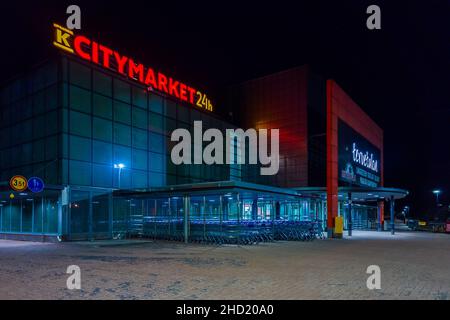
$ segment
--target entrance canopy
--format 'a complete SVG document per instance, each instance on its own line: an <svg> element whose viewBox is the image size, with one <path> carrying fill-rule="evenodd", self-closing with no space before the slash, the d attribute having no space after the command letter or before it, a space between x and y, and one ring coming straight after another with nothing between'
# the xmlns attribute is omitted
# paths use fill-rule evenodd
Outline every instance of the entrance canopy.
<svg viewBox="0 0 450 320"><path fill-rule="evenodd" d="M409 193L407 190L395 188L387 188L383 187L373 188L351 187L339 187L338 194L339 200L348 200L348 194L351 193L352 200L364 202L381 200L385 199L388 200L392 197L396 200L406 197ZM327 190L323 187L306 187L302 188L294 188L303 196L313 196L320 197L326 199Z"/></svg>
<svg viewBox="0 0 450 320"><path fill-rule="evenodd" d="M157 188L145 189L119 190L114 192L114 196L134 197L135 198L153 196L170 197L179 196L197 196L218 195L222 195L226 196L235 194L239 194L241 200L242 199L275 200L299 200L303 197L297 191L287 188L282 188L237 181L222 181L218 182L211 182L190 184L176 185Z"/></svg>

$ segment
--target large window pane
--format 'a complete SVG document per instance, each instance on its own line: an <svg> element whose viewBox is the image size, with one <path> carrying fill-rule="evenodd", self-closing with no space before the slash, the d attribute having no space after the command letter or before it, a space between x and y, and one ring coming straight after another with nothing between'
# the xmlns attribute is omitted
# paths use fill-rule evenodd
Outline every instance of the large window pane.
<svg viewBox="0 0 450 320"><path fill-rule="evenodd" d="M41 198L35 198L34 205L34 215L33 232L36 233L42 233L43 231L43 212L44 214L43 199Z"/></svg>
<svg viewBox="0 0 450 320"><path fill-rule="evenodd" d="M146 149L148 148L147 137L147 131L135 128L133 128L132 131L132 141L133 147L143 149L147 150Z"/></svg>
<svg viewBox="0 0 450 320"><path fill-rule="evenodd" d="M20 232L21 228L21 200L17 200L15 201L11 201L8 209L10 210L11 228L11 232Z"/></svg>
<svg viewBox="0 0 450 320"><path fill-rule="evenodd" d="M114 164L118 164L120 163L124 164L127 168L130 167L131 163L131 148L123 146L118 145L114 145Z"/></svg>
<svg viewBox="0 0 450 320"><path fill-rule="evenodd" d="M131 184L131 170L129 165L124 168L120 170L118 169L114 169L114 186L118 188L124 189L128 189L132 187ZM119 173L120 175L120 180L119 177Z"/></svg>
<svg viewBox="0 0 450 320"><path fill-rule="evenodd" d="M142 129L147 129L147 111L136 107L135 106L132 110L132 122L133 126L138 127Z"/></svg>
<svg viewBox="0 0 450 320"><path fill-rule="evenodd" d="M132 160L132 167L135 169L143 170L147 170L147 152L142 150L133 149Z"/></svg>
<svg viewBox="0 0 450 320"><path fill-rule="evenodd" d="M50 161L45 165L44 180L45 180L47 184L60 184L59 177L58 177L60 165L60 161ZM42 166L41 169L42 171Z"/></svg>
<svg viewBox="0 0 450 320"><path fill-rule="evenodd" d="M70 102L70 107L75 110L80 111L87 113L91 113L91 92L87 90L71 85L70 88L69 100Z"/></svg>
<svg viewBox="0 0 450 320"><path fill-rule="evenodd" d="M109 119L112 119L112 99L96 94L94 94L93 101L93 114L97 116Z"/></svg>
<svg viewBox="0 0 450 320"><path fill-rule="evenodd" d="M147 171L139 171L133 170L132 175L132 187L135 188L146 188L148 184L147 183Z"/></svg>
<svg viewBox="0 0 450 320"><path fill-rule="evenodd" d="M93 143L93 161L97 163L106 164L108 164L111 168L112 164L112 144L110 143L103 142L94 140Z"/></svg>
<svg viewBox="0 0 450 320"><path fill-rule="evenodd" d="M41 139L33 142L33 161L36 162L44 161L45 159L45 139Z"/></svg>
<svg viewBox="0 0 450 320"><path fill-rule="evenodd" d="M146 89L133 86L132 87L132 104L140 107L146 109L147 107L147 93Z"/></svg>
<svg viewBox="0 0 450 320"><path fill-rule="evenodd" d="M28 164L30 159L32 158L32 143L21 144L21 156L20 154L21 160L20 158L19 164Z"/></svg>
<svg viewBox="0 0 450 320"><path fill-rule="evenodd" d="M130 87L126 82L116 79L114 79L114 99L120 100L127 103L130 103Z"/></svg>
<svg viewBox="0 0 450 320"><path fill-rule="evenodd" d="M94 192L92 200L92 233L105 233L109 232L109 194L95 194Z"/></svg>
<svg viewBox="0 0 450 320"><path fill-rule="evenodd" d="M176 120L170 118L166 118L166 123L165 134L169 136L171 135L174 130L178 128L176 122Z"/></svg>
<svg viewBox="0 0 450 320"><path fill-rule="evenodd" d="M164 136L150 132L149 133L149 150L154 152L163 153L165 152L164 147Z"/></svg>
<svg viewBox="0 0 450 320"><path fill-rule="evenodd" d="M95 70L94 69L93 74L94 79L93 86L94 91L101 93L108 96L111 96L112 86L112 82L111 77L105 74Z"/></svg>
<svg viewBox="0 0 450 320"><path fill-rule="evenodd" d="M79 137L75 136L70 136L70 157L71 159L87 161L91 161L91 140L89 139Z"/></svg>
<svg viewBox="0 0 450 320"><path fill-rule="evenodd" d="M37 117L36 116L33 120L33 137L36 138L40 138L45 136L46 128L47 124L46 122L46 118L45 114ZM13 137L18 137L21 135L18 133L14 132L16 127L13 130Z"/></svg>
<svg viewBox="0 0 450 320"><path fill-rule="evenodd" d="M95 139L104 140L110 142L112 141L112 121L94 117L93 120L93 138Z"/></svg>
<svg viewBox="0 0 450 320"><path fill-rule="evenodd" d="M73 236L72 238L82 237L86 237L89 232L89 192L73 190L71 193L70 214L70 232ZM85 234L83 236L79 234Z"/></svg>
<svg viewBox="0 0 450 320"><path fill-rule="evenodd" d="M114 143L122 144L125 145L130 146L131 144L131 127L123 124L115 123L114 126Z"/></svg>
<svg viewBox="0 0 450 320"><path fill-rule="evenodd" d="M149 187L160 187L165 185L165 175L163 174L152 172L150 172L149 175Z"/></svg>
<svg viewBox="0 0 450 320"><path fill-rule="evenodd" d="M69 61L70 82L77 85L85 88L90 89L91 85L91 77L90 68L87 67L73 61Z"/></svg>
<svg viewBox="0 0 450 320"><path fill-rule="evenodd" d="M59 147L58 144L58 140L57 136L52 136L47 138L46 139L45 156L46 160L53 160L57 158L58 151Z"/></svg>
<svg viewBox="0 0 450 320"><path fill-rule="evenodd" d="M71 133L86 137L91 137L91 117L85 114L78 112L74 111L70 111L70 131Z"/></svg>
<svg viewBox="0 0 450 320"><path fill-rule="evenodd" d="M58 196L56 195L52 197L45 197L44 200L44 227L43 232L48 233L57 233L58 231Z"/></svg>
<svg viewBox="0 0 450 320"><path fill-rule="evenodd" d="M149 152L149 169L150 171L159 172L164 172L165 156L162 154Z"/></svg>
<svg viewBox="0 0 450 320"><path fill-rule="evenodd" d="M2 201L0 204L1 216L1 231L8 232L10 231L10 212L9 201L3 200Z"/></svg>
<svg viewBox="0 0 450 320"><path fill-rule="evenodd" d="M47 111L55 109L58 105L58 87L56 84L50 87L45 90L46 100L46 109Z"/></svg>
<svg viewBox="0 0 450 320"><path fill-rule="evenodd" d="M114 102L114 121L121 122L127 124L131 124L131 109L130 105L121 102L115 101Z"/></svg>
<svg viewBox="0 0 450 320"><path fill-rule="evenodd" d="M90 185L91 183L91 164L87 162L83 162L71 160L69 163L69 182L70 184L79 185Z"/></svg>
<svg viewBox="0 0 450 320"><path fill-rule="evenodd" d="M160 115L153 113L149 113L149 129L153 131L158 133L162 133L164 132L163 117Z"/></svg>
<svg viewBox="0 0 450 320"><path fill-rule="evenodd" d="M163 99L159 96L152 94L150 94L149 97L149 109L154 112L160 114L164 114L163 111Z"/></svg>
<svg viewBox="0 0 450 320"><path fill-rule="evenodd" d="M22 200L22 232L32 232L33 212L33 200L31 197L30 199L26 199Z"/></svg>
<svg viewBox="0 0 450 320"><path fill-rule="evenodd" d="M176 119L177 108L177 104L171 100L170 99L166 99L166 116Z"/></svg>
<svg viewBox="0 0 450 320"><path fill-rule="evenodd" d="M55 111L48 112L46 115L46 129L45 131L47 135L49 135L56 134L58 131L58 113L55 109Z"/></svg>
<svg viewBox="0 0 450 320"><path fill-rule="evenodd" d="M187 123L190 123L190 111L188 107L181 105L177 108L178 116L177 114L177 118L178 120L183 121Z"/></svg>
<svg viewBox="0 0 450 320"><path fill-rule="evenodd" d="M112 165L101 165L93 164L93 186L100 187L112 187L113 175L113 169Z"/></svg>

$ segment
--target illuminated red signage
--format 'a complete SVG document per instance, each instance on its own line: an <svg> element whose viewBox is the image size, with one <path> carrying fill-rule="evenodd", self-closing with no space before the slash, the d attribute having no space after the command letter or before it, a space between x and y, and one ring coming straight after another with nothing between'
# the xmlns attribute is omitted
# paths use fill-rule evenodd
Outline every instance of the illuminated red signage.
<svg viewBox="0 0 450 320"><path fill-rule="evenodd" d="M138 63L131 58L121 54L116 51L94 41L82 35L75 35L73 31L65 28L57 24L53 24L55 31L55 39L53 43L56 47L73 54L83 59L99 65L107 69L113 70L148 87L149 90L155 90L174 97L178 99L209 111L213 111L213 106L207 95L184 83L167 76L160 72L156 72L151 67L145 66L141 63Z"/></svg>

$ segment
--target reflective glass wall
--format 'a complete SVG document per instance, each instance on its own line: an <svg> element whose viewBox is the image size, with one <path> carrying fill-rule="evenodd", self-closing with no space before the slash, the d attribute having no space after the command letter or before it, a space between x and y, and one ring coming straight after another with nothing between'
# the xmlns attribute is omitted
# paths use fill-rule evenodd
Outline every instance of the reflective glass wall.
<svg viewBox="0 0 450 320"><path fill-rule="evenodd" d="M112 193L107 190L103 190L96 188L88 188L72 187L69 192L68 217L68 229L65 238L69 240L104 239L108 239L112 238L113 208Z"/></svg>
<svg viewBox="0 0 450 320"><path fill-rule="evenodd" d="M193 121L201 120L205 131L208 127L223 130L230 126L214 116L199 111L193 106L187 106L149 91L145 87L124 79L117 75L113 76L103 70L75 61L63 59L63 90L64 94L63 115L63 180L70 185L78 185L126 189L155 187L176 184L224 180L230 180L230 168L225 165L174 165L170 159L170 152L174 142L170 142L170 135L176 128L183 128L193 132ZM234 176L240 173L233 170Z"/></svg>
<svg viewBox="0 0 450 320"><path fill-rule="evenodd" d="M377 230L377 207L373 205L369 205L360 203L352 203L352 229L359 230ZM348 223L349 215L348 204L342 200L339 204L340 210L340 215L342 215L344 219L344 229L348 229Z"/></svg>
<svg viewBox="0 0 450 320"><path fill-rule="evenodd" d="M0 192L0 232L5 233L22 233L42 235L57 235L59 232L59 225L61 205L60 191L52 191L48 190L41 194L35 195L28 193L22 193L10 200L10 192Z"/></svg>
<svg viewBox="0 0 450 320"><path fill-rule="evenodd" d="M277 230L284 230L289 227L290 232L297 232L303 226L310 228L316 224L322 227L326 216L326 209L323 205L323 201L303 198L291 199L257 196L232 192L228 193L200 195L194 196L155 196L115 197L114 202L114 210L113 233L118 237L145 237L161 239L196 242L216 242L237 243L243 239L257 239L254 241L271 241L276 239Z"/></svg>
<svg viewBox="0 0 450 320"><path fill-rule="evenodd" d="M12 175L21 174L27 177L37 175L43 178L47 184L61 184L60 137L62 112L59 108L62 87L58 79L58 63L54 61L45 63L27 74L8 83L0 88L0 181L9 181Z"/></svg>

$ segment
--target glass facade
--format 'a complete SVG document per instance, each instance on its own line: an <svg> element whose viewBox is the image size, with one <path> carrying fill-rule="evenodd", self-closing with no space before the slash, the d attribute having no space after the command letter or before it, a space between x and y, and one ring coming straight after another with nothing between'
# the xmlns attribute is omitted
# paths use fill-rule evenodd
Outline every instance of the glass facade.
<svg viewBox="0 0 450 320"><path fill-rule="evenodd" d="M193 131L193 121L201 120L204 130L213 127L222 130L234 127L211 115L148 90L135 82L62 54L57 60L45 63L31 72L10 82L1 88L0 138L0 181L6 183L13 175L20 174L26 177L39 176L45 181L46 186L63 186L67 199L60 209L60 215L66 215L68 223L58 231L69 239L100 238L113 236L112 221L124 221L112 208L111 192L115 189L133 189L152 188L177 184L241 179L240 167L231 168L226 165L174 165L170 160L171 132L179 127ZM11 221L2 225L2 232L32 233L44 223L34 224L34 214L41 215L36 200L41 195L29 193L28 197L35 200L9 200L9 193L4 193L1 198L3 211L7 206L7 219L2 212L2 221ZM49 235L59 232L52 227L47 226L43 228Z"/></svg>
<svg viewBox="0 0 450 320"><path fill-rule="evenodd" d="M62 181L70 185L82 185L99 187L128 189L157 187L173 184L218 180L228 180L231 174L226 166L216 166L206 167L197 165L175 166L169 161L170 153L170 133L177 128L192 129L194 120L202 120L204 126L224 129L228 125L204 113L148 91L144 87L108 74L101 70L84 65L74 61L64 59L62 63L68 65L62 69L68 71L63 74L63 86L67 89L68 104L62 106L67 119L68 126L62 130L62 139L66 146L62 157L63 165L69 169L63 173ZM116 170L114 164L124 164L123 170Z"/></svg>
<svg viewBox="0 0 450 320"><path fill-rule="evenodd" d="M60 198L61 194L60 190L47 190L36 197L27 193L22 193L12 199L9 198L10 191L0 191L0 196L2 200L0 200L0 233L24 233L38 235L58 235L60 231L60 223L61 200Z"/></svg>
<svg viewBox="0 0 450 320"><path fill-rule="evenodd" d="M177 190L152 192L136 192L129 194L115 194L115 201L119 204L114 207L115 217L122 217L113 223L116 237L135 236L192 242L219 243L247 243L251 241L270 241L282 238L278 232L291 227L297 229L303 225L310 226L314 223L319 223L323 230L326 213L325 201L301 197L292 193L281 194L264 187L260 190L248 191L245 183L230 183L225 186L221 184L197 185L204 190L187 192ZM129 223L129 228L123 227L124 223Z"/></svg>
<svg viewBox="0 0 450 320"><path fill-rule="evenodd" d="M0 182L0 232L4 234L30 234L56 236L69 240L120 238L128 236L144 236L157 238L184 239L197 240L220 234L233 235L252 225L267 226L285 222L326 221L326 201L303 197L289 198L237 192L228 193L125 197L112 195L114 190L156 190L167 186L219 181L256 181L261 184L274 185L271 177L260 177L258 165L204 165L200 164L176 165L169 159L174 142L169 141L171 133L179 127L193 132L194 121L202 121L203 132L208 128L227 129L236 127L211 114L151 91L134 81L66 55L61 55L58 59L43 64L31 72L11 81L0 89ZM26 177L38 176L44 180L47 189L42 193L14 193L14 199L10 198L9 179L17 173ZM240 152L237 140L231 144L231 156L236 159ZM281 155L281 166L290 160ZM294 161L290 165L302 170Z"/></svg>

